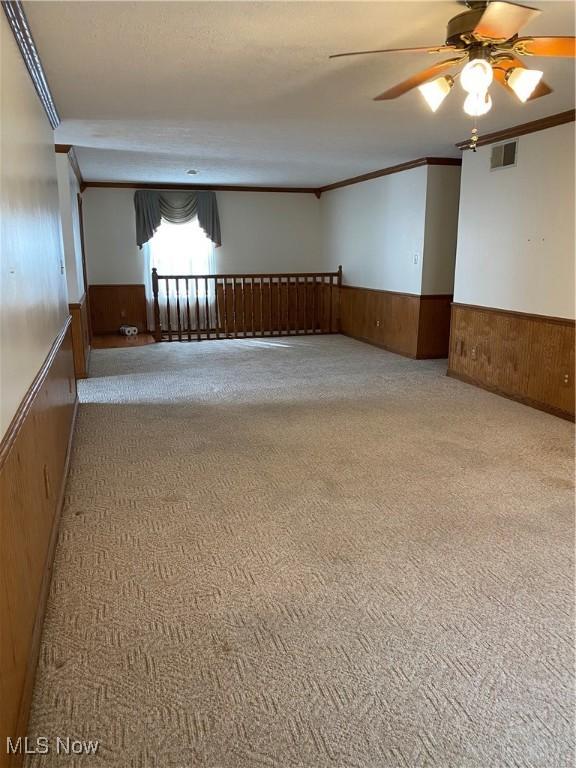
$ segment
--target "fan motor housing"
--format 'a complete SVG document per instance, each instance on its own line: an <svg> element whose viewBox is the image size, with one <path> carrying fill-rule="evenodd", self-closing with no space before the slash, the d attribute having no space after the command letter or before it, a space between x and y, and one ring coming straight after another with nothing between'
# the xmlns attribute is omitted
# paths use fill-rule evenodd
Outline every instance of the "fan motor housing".
<svg viewBox="0 0 576 768"><path fill-rule="evenodd" d="M473 32L480 20L484 12L485 8L484 3L482 7L466 11L450 19L447 26L447 31L446 44L454 46L458 48L466 48L472 37Z"/></svg>

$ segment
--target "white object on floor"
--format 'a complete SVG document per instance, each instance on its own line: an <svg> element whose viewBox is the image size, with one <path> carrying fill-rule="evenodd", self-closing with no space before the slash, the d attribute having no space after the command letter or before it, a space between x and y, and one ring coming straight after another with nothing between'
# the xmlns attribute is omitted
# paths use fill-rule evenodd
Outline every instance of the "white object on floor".
<svg viewBox="0 0 576 768"><path fill-rule="evenodd" d="M136 336L138 333L138 328L135 326L126 325L122 325L119 329L119 334L127 336Z"/></svg>

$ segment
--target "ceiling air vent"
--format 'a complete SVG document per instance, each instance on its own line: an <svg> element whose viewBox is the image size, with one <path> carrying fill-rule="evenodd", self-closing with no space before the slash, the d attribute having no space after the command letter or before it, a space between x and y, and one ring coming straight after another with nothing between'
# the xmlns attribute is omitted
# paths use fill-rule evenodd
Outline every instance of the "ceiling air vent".
<svg viewBox="0 0 576 768"><path fill-rule="evenodd" d="M492 146L490 169L492 170L508 167L516 165L517 151L518 140Z"/></svg>

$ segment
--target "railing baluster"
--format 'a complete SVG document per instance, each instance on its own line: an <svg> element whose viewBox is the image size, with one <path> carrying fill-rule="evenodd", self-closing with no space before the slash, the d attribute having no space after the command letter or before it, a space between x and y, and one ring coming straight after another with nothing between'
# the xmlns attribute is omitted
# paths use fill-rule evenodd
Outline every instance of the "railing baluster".
<svg viewBox="0 0 576 768"><path fill-rule="evenodd" d="M259 307L260 329L259 327L260 332L260 336L264 336L264 331L263 308L263 299L262 282L262 278L258 278L259 292Z"/></svg>
<svg viewBox="0 0 576 768"><path fill-rule="evenodd" d="M333 278L331 275L329 278L329 333L333 333Z"/></svg>
<svg viewBox="0 0 576 768"><path fill-rule="evenodd" d="M218 277L216 276L212 279L214 283L214 307L215 321L216 335L216 339L220 339L220 317L219 306L218 283Z"/></svg>
<svg viewBox="0 0 576 768"><path fill-rule="evenodd" d="M285 315L286 319L286 334L290 336L290 277L286 275L285 284L286 308L286 313Z"/></svg>
<svg viewBox="0 0 576 768"><path fill-rule="evenodd" d="M254 317L255 313L254 302L254 278L250 278L251 308L251 323L252 337L256 336L255 332L255 328Z"/></svg>
<svg viewBox="0 0 576 768"><path fill-rule="evenodd" d="M182 342L182 326L181 319L180 296L179 287L180 279L176 278L175 282L176 286L176 304L177 322L177 326L178 340Z"/></svg>
<svg viewBox="0 0 576 768"><path fill-rule="evenodd" d="M195 285L195 305L196 325L196 329L197 341L201 341L201 322L200 317L199 294L199 288L198 277L194 277Z"/></svg>
<svg viewBox="0 0 576 768"><path fill-rule="evenodd" d="M294 324L294 329L297 337L300 332L300 314L298 311L298 283L300 282L300 278L296 276L296 281L294 284L294 311L296 312L296 316Z"/></svg>
<svg viewBox="0 0 576 768"><path fill-rule="evenodd" d="M190 316L189 293L189 278L187 277L185 278L186 300L186 309L187 327L187 331L188 341L191 341L191 320Z"/></svg>
<svg viewBox="0 0 576 768"><path fill-rule="evenodd" d="M208 278L204 275L204 294L205 314L206 334L206 338L210 340L210 311L209 307L208 286Z"/></svg>
<svg viewBox="0 0 576 768"><path fill-rule="evenodd" d="M338 286L337 304L336 331L340 334L341 328L341 309L342 287L342 265L339 265L337 275L337 288Z"/></svg>
<svg viewBox="0 0 576 768"><path fill-rule="evenodd" d="M233 328L234 338L238 338L237 330L236 311L236 279L234 275L232 278L232 301L233 323Z"/></svg>
<svg viewBox="0 0 576 768"><path fill-rule="evenodd" d="M313 322L313 333L316 334L317 332L317 279L314 275L313 284L312 306Z"/></svg>
<svg viewBox="0 0 576 768"><path fill-rule="evenodd" d="M228 338L228 308L227 303L228 305L227 292L227 277L223 277L223 297L224 309L223 307L224 315L224 325L225 337Z"/></svg>
<svg viewBox="0 0 576 768"><path fill-rule="evenodd" d="M282 277L278 276L276 281L277 289L277 335L281 335L281 278Z"/></svg>
<svg viewBox="0 0 576 768"><path fill-rule="evenodd" d="M160 342L162 337L159 301L158 297L159 293L158 279L157 268L152 268L152 280L154 303L154 323L155 327L154 331L155 341Z"/></svg>
<svg viewBox="0 0 576 768"><path fill-rule="evenodd" d="M245 339L246 335L246 315L245 288L244 277L241 277L240 280L241 304L242 308L242 335Z"/></svg>
<svg viewBox="0 0 576 768"><path fill-rule="evenodd" d="M168 336L168 340L172 342L172 332L170 310L169 287L169 278L167 277L165 278L166 288L166 302L167 314Z"/></svg>
<svg viewBox="0 0 576 768"><path fill-rule="evenodd" d="M273 327L272 304L272 276L268 276L269 299L269 335L273 335L273 330L272 332Z"/></svg>
<svg viewBox="0 0 576 768"><path fill-rule="evenodd" d="M304 276L304 334L308 335L309 331L308 330L308 278Z"/></svg>

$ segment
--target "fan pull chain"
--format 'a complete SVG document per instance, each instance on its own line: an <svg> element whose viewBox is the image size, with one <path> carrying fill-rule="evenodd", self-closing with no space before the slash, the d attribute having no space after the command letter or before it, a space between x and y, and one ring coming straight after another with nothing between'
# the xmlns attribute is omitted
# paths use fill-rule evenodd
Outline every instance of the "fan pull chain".
<svg viewBox="0 0 576 768"><path fill-rule="evenodd" d="M477 151L477 143L479 139L479 134L477 126L477 120L474 116L474 124L471 133L470 143L470 147L474 153Z"/></svg>

